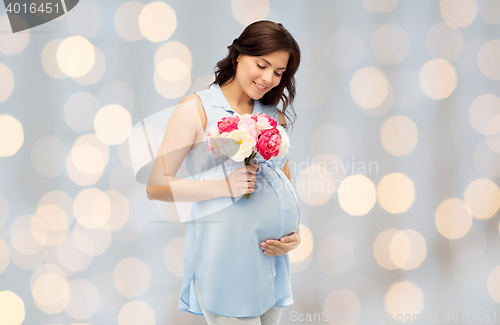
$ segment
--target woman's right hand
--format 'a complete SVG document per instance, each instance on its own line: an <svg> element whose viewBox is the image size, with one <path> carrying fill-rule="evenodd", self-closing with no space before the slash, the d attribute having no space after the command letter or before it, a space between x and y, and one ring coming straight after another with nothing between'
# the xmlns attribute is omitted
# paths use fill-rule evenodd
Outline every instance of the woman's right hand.
<svg viewBox="0 0 500 325"><path fill-rule="evenodd" d="M253 193L254 191L256 179L256 171L258 167L258 163L254 162L251 166L245 165L236 169L226 178L226 182L228 186L229 190L229 197L238 197L248 193Z"/></svg>

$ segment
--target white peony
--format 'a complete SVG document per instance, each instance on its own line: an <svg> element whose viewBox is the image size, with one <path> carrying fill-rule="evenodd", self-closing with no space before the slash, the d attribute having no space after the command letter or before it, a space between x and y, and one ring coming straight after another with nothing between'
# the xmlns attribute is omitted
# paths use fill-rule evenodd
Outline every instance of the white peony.
<svg viewBox="0 0 500 325"><path fill-rule="evenodd" d="M250 156L256 143L255 138L247 133L243 131L239 130L232 130L227 136L225 140L229 140L224 142L224 149L229 157L235 161L240 162L246 158ZM228 146L226 149L226 145Z"/></svg>
<svg viewBox="0 0 500 325"><path fill-rule="evenodd" d="M232 139L228 139L228 133L222 133L216 138L217 144L217 148L220 152L221 155L230 157L236 153L239 149L239 145L236 141Z"/></svg>
<svg viewBox="0 0 500 325"><path fill-rule="evenodd" d="M283 158L288 152L288 148L291 147L289 137L284 128L279 124L278 123L277 128L281 136L281 142L279 152L277 157L279 158Z"/></svg>

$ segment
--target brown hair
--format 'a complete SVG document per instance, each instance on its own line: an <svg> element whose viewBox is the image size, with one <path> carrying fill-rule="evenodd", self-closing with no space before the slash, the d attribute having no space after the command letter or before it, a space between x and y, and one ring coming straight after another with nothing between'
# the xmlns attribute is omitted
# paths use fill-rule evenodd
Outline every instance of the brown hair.
<svg viewBox="0 0 500 325"><path fill-rule="evenodd" d="M291 123L293 125L292 121L287 113L291 112L295 118L296 114L292 106L295 97L296 89L296 82L294 76L298 69L300 64L301 54L300 49L298 44L288 30L284 28L281 23L277 23L267 20L259 20L247 26L238 38L234 39L232 45L228 46L229 51L227 56L218 62L215 69L215 81L210 84L209 87L215 83L221 86L233 80L236 74L236 59L239 54L254 56L266 55L279 50L288 51L290 55L288 62L287 67L282 76L279 84L264 95L261 100L264 105L277 105L281 99L283 102L283 107L282 112ZM288 94L284 93L285 87ZM290 111L286 110L290 105Z"/></svg>

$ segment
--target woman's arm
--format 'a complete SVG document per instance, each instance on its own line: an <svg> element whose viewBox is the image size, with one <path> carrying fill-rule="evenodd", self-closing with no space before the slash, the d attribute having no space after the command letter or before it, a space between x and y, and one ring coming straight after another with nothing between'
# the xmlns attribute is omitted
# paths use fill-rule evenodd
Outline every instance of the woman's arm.
<svg viewBox="0 0 500 325"><path fill-rule="evenodd" d="M200 142L204 133L207 122L207 118L200 99L196 94L191 94L183 99L175 109L170 118L167 124L163 140L153 165L146 189L149 200L156 200L172 202L199 201L228 196L230 195L227 183L225 179L219 180L209 180L203 181L180 179L176 178L175 176L184 159L196 142Z"/></svg>

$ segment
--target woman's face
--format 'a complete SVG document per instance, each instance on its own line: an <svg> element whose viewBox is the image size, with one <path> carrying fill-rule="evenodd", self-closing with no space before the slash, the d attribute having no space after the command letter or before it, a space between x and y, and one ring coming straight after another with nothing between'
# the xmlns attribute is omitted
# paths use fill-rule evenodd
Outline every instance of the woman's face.
<svg viewBox="0 0 500 325"><path fill-rule="evenodd" d="M253 99L259 99L271 89L279 84L288 62L289 56L289 52L285 51L276 51L269 54L260 56L251 56L240 54L237 59L238 64L236 74L236 79L247 94Z"/></svg>

